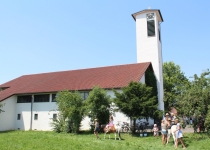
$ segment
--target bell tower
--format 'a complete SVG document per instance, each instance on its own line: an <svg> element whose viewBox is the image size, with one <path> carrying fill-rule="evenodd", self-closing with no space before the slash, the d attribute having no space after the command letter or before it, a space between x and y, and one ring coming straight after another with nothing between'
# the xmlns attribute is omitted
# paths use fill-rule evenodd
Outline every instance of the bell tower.
<svg viewBox="0 0 210 150"><path fill-rule="evenodd" d="M134 19L136 23L136 33L137 53L137 61L138 63L147 62L151 62L154 70L157 82L158 90L158 107L160 110L164 110L163 95L163 84L162 63L162 53L161 34L161 30L160 26L163 21L163 19L160 10L156 9L147 9L131 14Z"/></svg>

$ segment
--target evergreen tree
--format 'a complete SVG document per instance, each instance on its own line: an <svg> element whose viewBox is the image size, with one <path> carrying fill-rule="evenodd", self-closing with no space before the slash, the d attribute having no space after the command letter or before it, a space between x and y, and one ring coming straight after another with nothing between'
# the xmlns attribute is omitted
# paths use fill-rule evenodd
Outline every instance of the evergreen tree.
<svg viewBox="0 0 210 150"><path fill-rule="evenodd" d="M133 120L134 128L135 130L136 119L139 118L139 119L144 117L147 118L152 117L158 114L159 110L157 108L157 97L153 95L153 92L152 87L149 87L139 82L132 82L134 81L130 82L128 86L124 88L122 88L122 92L117 92L115 89L114 91L116 98L114 98L114 102L121 112L122 112Z"/></svg>

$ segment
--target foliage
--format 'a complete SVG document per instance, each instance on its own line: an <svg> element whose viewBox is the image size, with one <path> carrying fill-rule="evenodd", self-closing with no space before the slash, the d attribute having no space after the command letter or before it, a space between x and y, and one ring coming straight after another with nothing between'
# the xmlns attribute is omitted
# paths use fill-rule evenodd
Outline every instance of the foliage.
<svg viewBox="0 0 210 150"><path fill-rule="evenodd" d="M148 118L157 115L156 112L158 112L157 105L157 97L153 95L152 88L147 86L146 85L139 82L132 82L134 81L130 82L128 86L124 88L122 88L122 92L117 92L115 89L114 91L116 98L114 98L114 102L116 105L120 110L122 112L129 117L134 120L134 129L135 127L135 119L140 118L144 118L142 117Z"/></svg>
<svg viewBox="0 0 210 150"><path fill-rule="evenodd" d="M169 112L171 108L172 107L176 107L177 100L177 96L179 96L182 92L184 89L182 88L186 86L184 85L188 85L189 83L188 79L186 78L179 65L175 65L174 62L165 62L163 65L163 75L164 93L164 107L166 112Z"/></svg>
<svg viewBox="0 0 210 150"><path fill-rule="evenodd" d="M210 105L210 81L208 76L210 73L210 72L204 72L198 77L195 73L194 78L194 80L188 85L186 87L187 90L183 90L181 95L178 98L179 100L177 104L179 107L178 106L178 111L182 114L189 115L187 116L194 115L195 117L201 114L204 116L206 116L208 109L208 105Z"/></svg>
<svg viewBox="0 0 210 150"><path fill-rule="evenodd" d="M51 124L53 128L53 132L54 131L58 133L63 132L70 133L72 130L70 122L68 120L66 121L61 114L60 116L59 114L58 118L54 119L53 118L53 122Z"/></svg>
<svg viewBox="0 0 210 150"><path fill-rule="evenodd" d="M79 132L80 124L83 118L84 114L83 100L81 96L77 91L73 92L72 92L65 90L64 91L58 92L56 99L57 105L58 105L58 109L61 113L61 117L59 121L63 127L62 123L65 122L65 124L64 126L68 127L68 130L71 126L72 131L76 133L78 133Z"/></svg>
<svg viewBox="0 0 210 150"><path fill-rule="evenodd" d="M204 126L205 126L207 130L210 130L210 105L208 105L208 110L205 120Z"/></svg>
<svg viewBox="0 0 210 150"><path fill-rule="evenodd" d="M11 131L7 132L0 132L0 149L5 150L95 150L104 150L108 149L115 150L174 150L173 141L171 138L167 145L161 145L161 136L155 138L151 135L144 137L139 137L139 134L135 136L128 134L121 134L123 140L119 141L119 140L114 141L114 136L115 135L111 134L111 139L103 139L103 134L99 134L99 137L101 137L101 140L96 140L93 133L89 134L87 133L79 134L57 134L54 132L32 131ZM184 133L183 140L188 149L193 150L209 150L209 139L204 132L204 134ZM178 149L182 149L179 141Z"/></svg>
<svg viewBox="0 0 210 150"><path fill-rule="evenodd" d="M96 117L99 121L99 124L106 124L109 120L110 112L110 108L111 100L109 94L108 96L106 90L102 89L101 88L96 86L93 89L89 94L88 98L85 102L86 109L86 113L91 120L91 122L92 124L94 120Z"/></svg>
<svg viewBox="0 0 210 150"><path fill-rule="evenodd" d="M158 95L157 83L156 78L154 72L148 69L147 69L145 73L145 82L146 86L151 87L152 87L152 95L156 97L156 101L155 105L158 105L158 99L157 95ZM163 116L163 112L162 112L158 110L153 110L156 111L152 114L154 115L150 117L154 118L156 120L162 119L160 118Z"/></svg>
<svg viewBox="0 0 210 150"><path fill-rule="evenodd" d="M145 83L147 86L152 87L152 92L154 96L157 96L158 95L157 84L156 78L154 72L150 71L152 70L147 69L145 73ZM158 102L158 97L157 99L157 104Z"/></svg>

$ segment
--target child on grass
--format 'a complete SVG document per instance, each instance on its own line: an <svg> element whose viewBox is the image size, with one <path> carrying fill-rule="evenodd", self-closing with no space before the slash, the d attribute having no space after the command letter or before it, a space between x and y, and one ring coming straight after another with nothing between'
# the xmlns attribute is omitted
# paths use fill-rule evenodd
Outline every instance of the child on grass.
<svg viewBox="0 0 210 150"><path fill-rule="evenodd" d="M159 135L158 130L159 132L158 126L157 128L157 124L154 124L153 130L154 134L154 137L158 137Z"/></svg>

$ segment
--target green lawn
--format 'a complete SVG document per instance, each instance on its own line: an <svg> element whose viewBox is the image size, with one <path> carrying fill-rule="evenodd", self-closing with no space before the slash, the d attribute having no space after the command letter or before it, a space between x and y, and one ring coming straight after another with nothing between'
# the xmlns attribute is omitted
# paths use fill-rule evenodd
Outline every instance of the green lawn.
<svg viewBox="0 0 210 150"><path fill-rule="evenodd" d="M115 135L111 134L111 139L107 139L103 139L103 134L100 134L101 139L97 140L93 134L87 133L83 133L78 135L70 134L60 134L53 132L29 131L10 131L6 132L0 132L0 150L81 150L138 150L173 150L174 148L172 142L172 137L169 145L161 145L161 138L155 138L151 135L152 136L145 137L133 136L129 134L120 134L123 140L119 141L119 140L114 141L114 136ZM209 150L210 148L209 144L210 140L205 134L188 134L184 133L184 141L186 145L188 150ZM182 149L180 144L178 149Z"/></svg>

